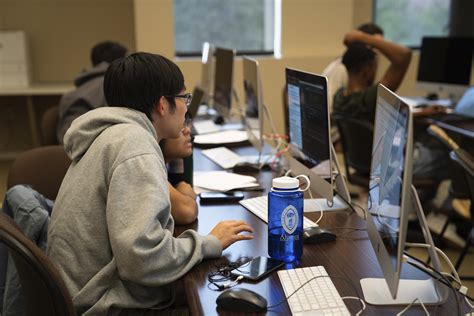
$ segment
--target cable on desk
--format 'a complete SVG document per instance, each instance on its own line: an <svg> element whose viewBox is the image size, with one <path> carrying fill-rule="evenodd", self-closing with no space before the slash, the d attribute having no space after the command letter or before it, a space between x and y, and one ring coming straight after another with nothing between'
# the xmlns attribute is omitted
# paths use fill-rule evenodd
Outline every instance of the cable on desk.
<svg viewBox="0 0 474 316"><path fill-rule="evenodd" d="M419 263L418 265L414 262L407 261L407 263L421 270L432 277L437 281L447 286L452 290L454 298L456 302L457 310L457 314L460 315L460 309L459 302L457 298L457 290L442 273L436 270L423 261L416 258L404 251L404 254L413 260ZM439 294L437 288L435 287L436 292L439 297ZM436 304L435 313L438 306ZM434 276L435 273L438 277Z"/></svg>
<svg viewBox="0 0 474 316"><path fill-rule="evenodd" d="M244 256L245 257L240 257L237 261L224 264L220 264L215 266L213 270L208 274L207 278L209 282L207 286L210 290L216 291L220 291L234 286L238 284L241 279L242 281L243 276L234 277L231 273L232 270L237 269L246 265L249 264L252 259L253 258ZM224 284L220 284L218 283L229 281L231 281ZM211 287L212 284L215 288Z"/></svg>
<svg viewBox="0 0 474 316"><path fill-rule="evenodd" d="M334 189L334 192L347 204L352 211L353 212L357 214L357 213L352 203L351 203L344 198L338 191ZM362 209L364 215L364 219L366 219L367 218L366 213L366 211L361 207L362 206L356 205Z"/></svg>
<svg viewBox="0 0 474 316"><path fill-rule="evenodd" d="M464 296L464 299L467 305L472 309L474 309L474 305L469 301L473 300L467 294L468 288L463 285L459 276L455 268L448 257L442 250L437 247L434 247L435 251L440 255L448 265L451 271L454 275L449 274L439 271L435 270L434 268L423 262L424 266L440 275L453 279L459 286L458 290L448 281L449 285L455 290ZM421 243L406 243L407 246L415 247L419 247L428 249L432 246L427 244ZM418 262L422 262L412 256L411 256L410 257ZM457 297L455 293L455 297L457 304L458 302Z"/></svg>
<svg viewBox="0 0 474 316"><path fill-rule="evenodd" d="M360 310L354 315L358 316L361 315L362 312L366 309L366 305L364 300L358 297L350 296L345 296L340 298L343 300L348 299L358 300L362 305L363 306L361 310Z"/></svg>
<svg viewBox="0 0 474 316"><path fill-rule="evenodd" d="M398 316L400 316L413 306L413 304L417 301L418 301L424 310L427 316L429 316L430 315L428 311L423 303L419 298L415 298L410 304L406 306L403 310L396 314Z"/></svg>

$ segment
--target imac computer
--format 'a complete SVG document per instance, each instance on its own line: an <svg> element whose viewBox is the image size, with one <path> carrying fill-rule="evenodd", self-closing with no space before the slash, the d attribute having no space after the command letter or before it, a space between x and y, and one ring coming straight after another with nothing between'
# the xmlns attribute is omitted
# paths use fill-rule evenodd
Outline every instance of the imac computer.
<svg viewBox="0 0 474 316"><path fill-rule="evenodd" d="M344 199L350 203L350 198L344 178L340 172L334 173L333 168L339 169L334 149L331 142L329 114L327 100L327 81L326 77L292 69L286 67L286 83L288 94L288 108L290 145L289 166L293 175L299 175L303 174L309 177L311 184L310 189L313 194L323 199L315 199L322 210L346 210L348 206L344 201ZM334 196L333 181L336 181L337 192L345 198Z"/></svg>
<svg viewBox="0 0 474 316"><path fill-rule="evenodd" d="M246 113L245 118L245 127L250 141L260 154L263 148L263 100L262 91L258 67L258 62L250 57L244 56L243 59L243 84L244 88ZM249 112L255 113L257 115L249 115Z"/></svg>
<svg viewBox="0 0 474 316"><path fill-rule="evenodd" d="M470 84L472 59L474 44L474 38L446 37L423 37L419 60L417 79L417 87L427 91L429 93L443 93L453 100L458 100Z"/></svg>
<svg viewBox="0 0 474 316"><path fill-rule="evenodd" d="M367 232L381 268L384 278L369 278L360 280L365 299L369 303L375 305L387 305L410 304L417 298L424 304L436 304L441 303L446 299L447 289L431 278L424 280L414 280L400 279L404 252L408 215L412 209L416 212L427 244L431 246L429 250L434 269L440 271L440 264L416 191L412 184L413 121L410 107L400 98L382 85L379 85L378 91L369 188L367 215Z"/></svg>
<svg viewBox="0 0 474 316"><path fill-rule="evenodd" d="M214 109L225 119L230 119L230 115L232 103L233 89L233 64L234 62L235 50L215 47L215 57L214 87L213 104Z"/></svg>
<svg viewBox="0 0 474 316"><path fill-rule="evenodd" d="M203 43L201 71L201 76L200 87L205 94L203 99L204 103L209 105L210 100L211 101L213 93L212 88L213 90L214 68L214 48L212 44L207 42Z"/></svg>

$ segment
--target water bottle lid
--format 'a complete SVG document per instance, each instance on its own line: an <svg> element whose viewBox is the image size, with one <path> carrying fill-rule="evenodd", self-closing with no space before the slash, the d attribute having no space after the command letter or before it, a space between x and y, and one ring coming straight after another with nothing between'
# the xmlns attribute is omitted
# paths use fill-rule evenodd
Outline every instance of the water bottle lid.
<svg viewBox="0 0 474 316"><path fill-rule="evenodd" d="M275 178L272 180L272 184L273 188L282 189L297 189L299 186L299 180L295 178L285 176L283 177Z"/></svg>

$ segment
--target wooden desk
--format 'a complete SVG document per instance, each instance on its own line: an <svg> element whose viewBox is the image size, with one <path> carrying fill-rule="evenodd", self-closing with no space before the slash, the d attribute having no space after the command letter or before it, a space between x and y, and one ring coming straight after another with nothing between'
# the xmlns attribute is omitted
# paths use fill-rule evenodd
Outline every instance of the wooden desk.
<svg viewBox="0 0 474 316"><path fill-rule="evenodd" d="M430 124L434 124L448 131L448 132L455 133L467 138L474 139L474 118L470 119L468 118L464 121L448 121L448 122L440 120L435 119L427 118L427 120Z"/></svg>
<svg viewBox="0 0 474 316"><path fill-rule="evenodd" d="M238 204L224 205L200 206L198 220L192 227L202 234L208 234L219 221L237 219L246 221L255 229L254 240L237 242L223 252L223 258L212 260L206 260L192 269L186 276L184 281L189 307L192 315L204 315L233 314L222 311L217 311L215 301L220 292L213 291L208 288L207 276L214 266L227 260L234 261L243 256L267 256L267 225L251 213ZM331 276L340 276L351 280L360 293L355 293L351 286L344 280L337 278L331 279L342 296L362 296L359 280L366 277L382 277L382 273L370 243L367 239L357 240L348 238L367 237L364 231L346 235L335 242L318 245L305 245L300 267L305 266L323 265ZM269 307L283 300L284 294L276 273L272 273L269 277L256 284L244 282L237 287L247 288L259 293L267 299ZM365 221L353 213L349 212L325 213L320 225L325 228L344 227L365 227ZM194 162L195 170L209 170L218 169L216 165L201 154L199 149L194 150ZM364 315L394 315L404 307L380 307L368 305ZM437 309L439 315L453 314L455 303L450 294L449 301ZM425 274L407 265L403 271L403 276L412 278L425 279ZM290 315L288 304L284 303L266 314L270 315ZM263 172L257 176L262 186L268 188L272 177L271 172ZM359 301L347 300L345 302L352 314L360 309ZM422 307L412 307L406 314L424 314ZM246 192L247 197L256 196L267 193L257 192ZM252 152L249 148L234 150L241 154ZM318 213L314 213L309 216L313 219L318 218ZM429 307L430 312L434 311L435 307ZM178 233L185 228L177 228Z"/></svg>
<svg viewBox="0 0 474 316"><path fill-rule="evenodd" d="M24 99L21 103L25 104L27 109L30 132L33 146L39 146L40 144L38 129L38 120L35 102L42 98L42 99L53 98L54 100L52 105L58 105L59 99L63 94L74 89L74 86L70 83L45 83L43 84L36 84L26 87L0 87L0 96L1 100L0 104L18 103L17 99ZM18 153L10 152L3 152L1 156L6 159L13 158Z"/></svg>

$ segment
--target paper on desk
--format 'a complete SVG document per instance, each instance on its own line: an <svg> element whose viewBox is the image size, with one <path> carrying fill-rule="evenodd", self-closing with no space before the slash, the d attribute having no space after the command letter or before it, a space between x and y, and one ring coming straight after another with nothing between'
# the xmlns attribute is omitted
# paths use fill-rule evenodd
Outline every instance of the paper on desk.
<svg viewBox="0 0 474 316"><path fill-rule="evenodd" d="M193 126L197 133L198 134L204 134L213 133L221 131L221 128L215 124L212 120L201 120L199 121L193 121Z"/></svg>
<svg viewBox="0 0 474 316"><path fill-rule="evenodd" d="M236 174L223 171L212 171L208 172L194 172L194 186L210 190L217 191L227 191L240 188L246 188L259 186L255 177Z"/></svg>
<svg viewBox="0 0 474 316"><path fill-rule="evenodd" d="M221 144L234 143L243 142L248 140L248 134L244 131L228 130L230 131L225 131L195 136L194 143L199 144Z"/></svg>

